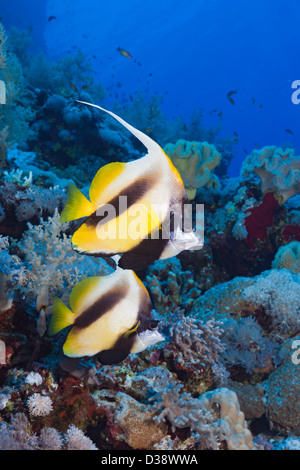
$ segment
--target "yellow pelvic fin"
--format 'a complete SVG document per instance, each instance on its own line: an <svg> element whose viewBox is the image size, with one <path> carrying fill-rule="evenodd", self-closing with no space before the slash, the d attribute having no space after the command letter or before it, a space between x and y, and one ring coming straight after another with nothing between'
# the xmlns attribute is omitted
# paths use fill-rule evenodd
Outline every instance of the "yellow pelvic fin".
<svg viewBox="0 0 300 470"><path fill-rule="evenodd" d="M53 301L53 312L48 329L48 333L50 336L54 335L60 331L68 326L73 325L75 317L72 311L56 296Z"/></svg>
<svg viewBox="0 0 300 470"><path fill-rule="evenodd" d="M106 200L101 201L101 196L112 181L116 179L124 170L126 164L121 162L113 162L115 163L110 163L100 168L96 174L91 184L89 191L90 200L91 200L94 206L104 202L108 202L106 195Z"/></svg>
<svg viewBox="0 0 300 470"><path fill-rule="evenodd" d="M60 218L60 223L66 222L84 217L90 216L94 211L94 206L82 193L73 183L70 183L68 187L68 194L67 201Z"/></svg>
<svg viewBox="0 0 300 470"><path fill-rule="evenodd" d="M75 287L72 289L69 300L71 309L76 313L83 310L86 305L86 301L90 296L91 293L99 286L102 281L102 278L98 276L91 276L84 279L77 283Z"/></svg>

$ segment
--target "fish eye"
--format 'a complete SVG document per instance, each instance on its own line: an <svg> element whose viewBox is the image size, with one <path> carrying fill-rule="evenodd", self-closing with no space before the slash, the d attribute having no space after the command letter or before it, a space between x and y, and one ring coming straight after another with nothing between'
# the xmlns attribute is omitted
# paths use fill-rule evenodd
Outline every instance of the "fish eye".
<svg viewBox="0 0 300 470"><path fill-rule="evenodd" d="M159 322L157 321L152 321L149 326L150 329L152 330L156 329Z"/></svg>

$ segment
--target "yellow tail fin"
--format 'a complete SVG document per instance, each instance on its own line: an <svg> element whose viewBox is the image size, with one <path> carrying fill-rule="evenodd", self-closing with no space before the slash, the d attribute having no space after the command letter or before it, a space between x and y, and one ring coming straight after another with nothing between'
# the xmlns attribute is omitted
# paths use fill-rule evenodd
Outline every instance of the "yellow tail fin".
<svg viewBox="0 0 300 470"><path fill-rule="evenodd" d="M53 301L53 313L49 324L48 331L49 336L55 335L57 333L68 326L73 325L75 317L73 312L56 296Z"/></svg>
<svg viewBox="0 0 300 470"><path fill-rule="evenodd" d="M94 211L94 206L82 193L73 183L70 183L68 187L68 194L67 201L60 218L60 223L66 222L84 217L90 216Z"/></svg>

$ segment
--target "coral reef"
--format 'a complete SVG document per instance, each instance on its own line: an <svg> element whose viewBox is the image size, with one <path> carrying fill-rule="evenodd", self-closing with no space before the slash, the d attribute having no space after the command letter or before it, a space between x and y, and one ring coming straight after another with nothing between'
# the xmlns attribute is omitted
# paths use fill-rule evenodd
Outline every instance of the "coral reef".
<svg viewBox="0 0 300 470"><path fill-rule="evenodd" d="M175 258L155 262L138 274L150 294L153 308L152 316L166 339L137 354L131 354L118 365L102 365L98 356L73 359L61 354L66 329L54 338L46 334L55 295L66 302L74 285L89 276L110 274L114 269L108 259L78 254L72 248L71 237L78 223L60 223L59 218L66 201L68 183L73 182L87 196L90 182L100 167L114 161L128 162L142 156L145 148L108 116L77 101L102 103L108 91L97 81L89 59L80 49L52 63L44 53L30 52L31 33L13 28L7 34L0 22L0 79L5 83L7 104L0 107L0 450L121 450L267 450L300 449L299 413L300 290L299 257L300 233L299 158L293 149L274 146L253 150L243 163L240 175L233 178L226 174L237 139L217 139L221 126L208 128L203 125L204 110L197 109L187 123L180 117L171 120L163 112L162 97L137 91L126 99L116 87L117 102L109 108L155 140L161 145L181 174L190 200L204 205L205 238L203 250L182 252Z"/></svg>

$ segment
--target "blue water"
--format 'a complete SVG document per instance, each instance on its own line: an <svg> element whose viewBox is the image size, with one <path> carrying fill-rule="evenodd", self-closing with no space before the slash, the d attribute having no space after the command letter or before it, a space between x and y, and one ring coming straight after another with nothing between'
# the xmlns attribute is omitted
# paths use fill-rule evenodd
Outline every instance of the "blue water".
<svg viewBox="0 0 300 470"><path fill-rule="evenodd" d="M239 137L235 158L230 170L233 175L238 173L242 161L253 148L268 145L290 145L300 150L300 138L298 133L300 106L292 103L292 82L300 78L299 61L298 57L300 4L297 0L284 1L258 0L191 0L187 2L180 0L153 0L146 2L135 0L122 1L118 0L31 0L27 3L20 0L1 0L1 18L6 29L13 25L23 29L32 28L33 50L43 49L51 58L56 59L79 48L91 59L97 77L107 88L120 86L120 99L140 88L147 94L158 93L164 97L163 109L171 118L182 114L187 120L194 109L204 108L204 123L208 125L222 124L221 136L232 137L235 131ZM125 58L116 50L119 46L132 54L132 59ZM227 92L237 90L234 96L235 105L228 101ZM223 112L222 122L216 112L209 114L214 109ZM57 17L48 22L50 15ZM294 134L288 133L285 129L290 129Z"/></svg>

